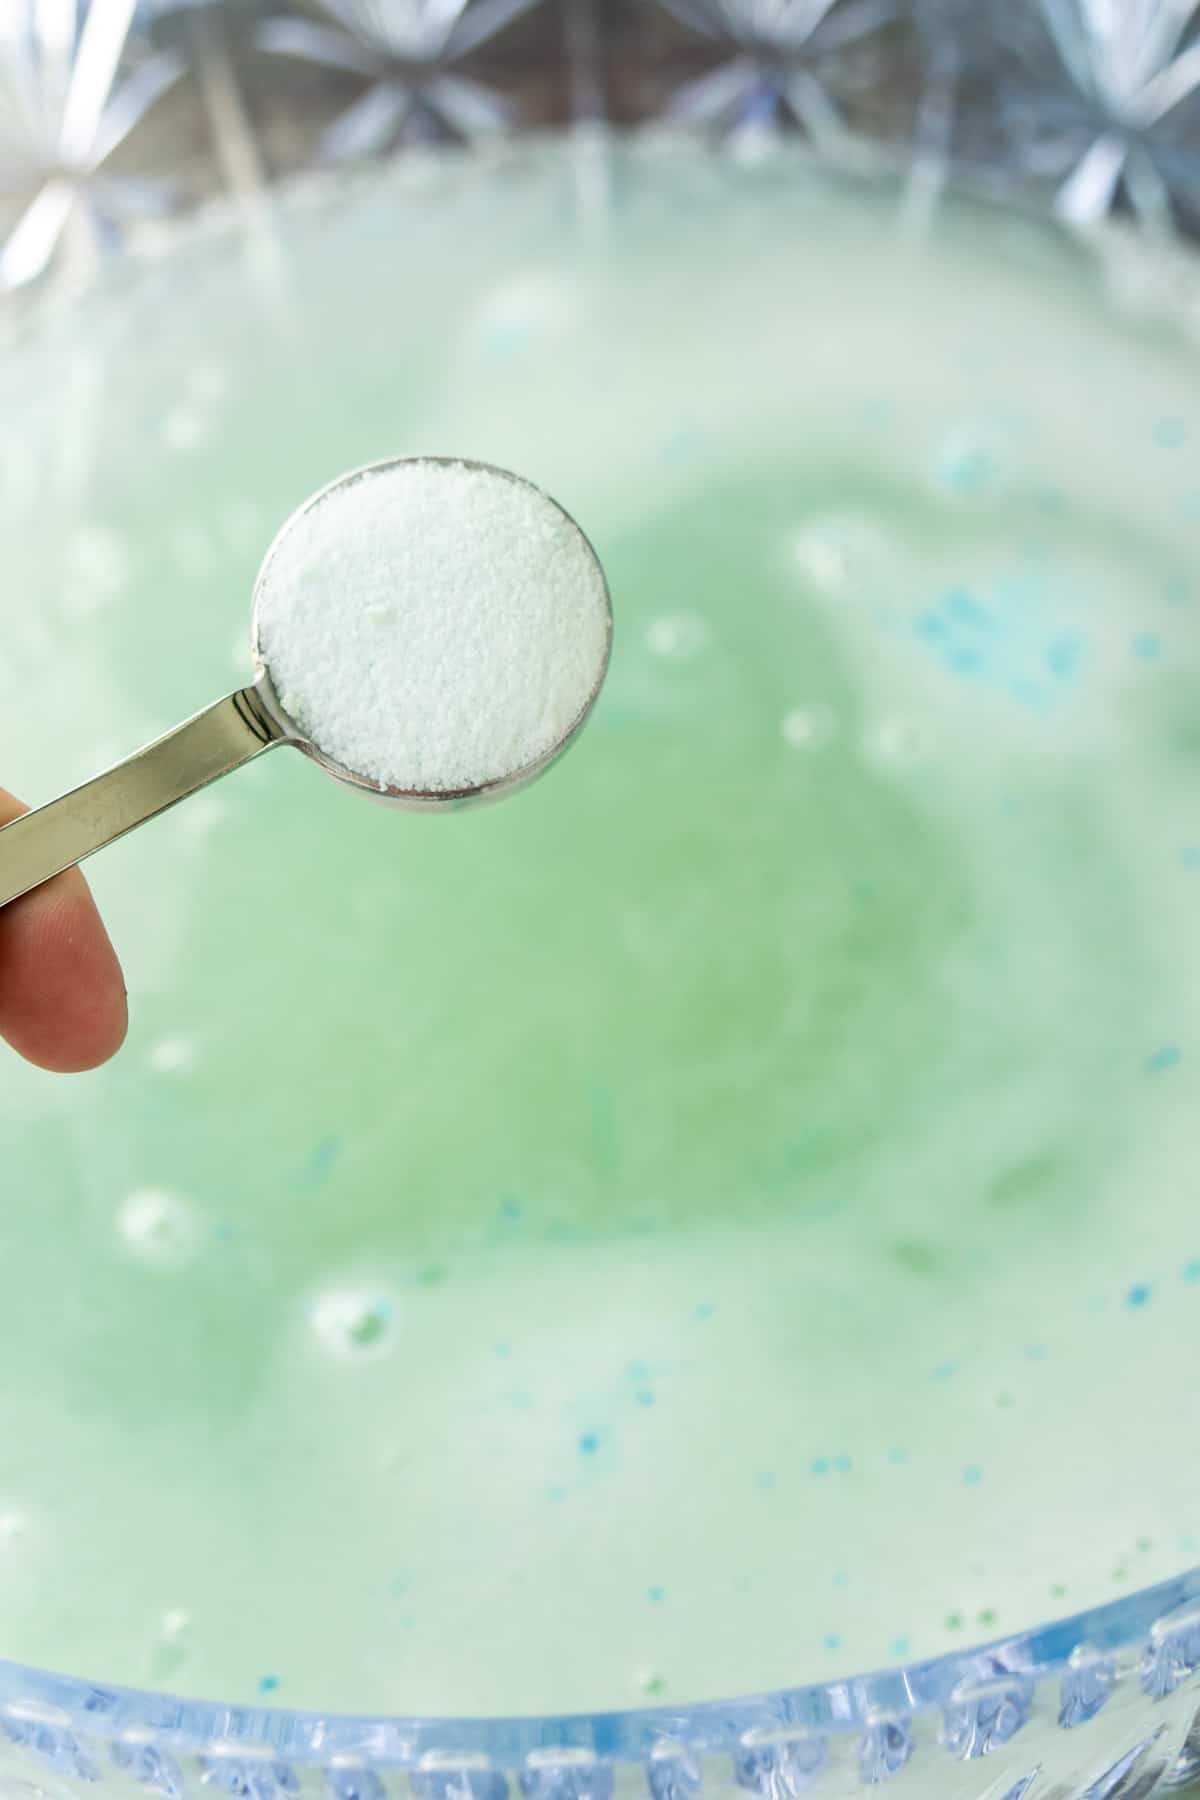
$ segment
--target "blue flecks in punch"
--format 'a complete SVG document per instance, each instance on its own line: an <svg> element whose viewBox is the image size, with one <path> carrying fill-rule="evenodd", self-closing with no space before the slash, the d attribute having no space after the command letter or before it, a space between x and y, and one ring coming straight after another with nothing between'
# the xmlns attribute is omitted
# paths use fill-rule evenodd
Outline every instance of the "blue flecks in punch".
<svg viewBox="0 0 1200 1800"><path fill-rule="evenodd" d="M1182 1275L1185 1282L1192 1283L1200 1283L1200 1258L1192 1258L1183 1268Z"/></svg>
<svg viewBox="0 0 1200 1800"><path fill-rule="evenodd" d="M595 1431L589 1431L580 1435L577 1441L577 1446L580 1454L585 1457L592 1457L599 1451L601 1441L600 1434Z"/></svg>
<svg viewBox="0 0 1200 1800"><path fill-rule="evenodd" d="M649 1585L646 1591L646 1600L653 1605L660 1605L665 1603L667 1597L665 1587L658 1583Z"/></svg>
<svg viewBox="0 0 1200 1800"><path fill-rule="evenodd" d="M1126 1292L1126 1304L1132 1309L1137 1310L1146 1306L1151 1298L1151 1289L1148 1283L1135 1283Z"/></svg>
<svg viewBox="0 0 1200 1800"><path fill-rule="evenodd" d="M342 1140L337 1135L331 1134L319 1140L312 1149L302 1169L301 1176L304 1185L312 1187L319 1186L330 1176L342 1152Z"/></svg>
<svg viewBox="0 0 1200 1800"><path fill-rule="evenodd" d="M1136 634L1132 642L1132 652L1139 660L1148 661L1157 660L1162 653L1162 641L1158 635L1147 630Z"/></svg>
<svg viewBox="0 0 1200 1800"><path fill-rule="evenodd" d="M262 1695L267 1695L276 1691L280 1685L280 1677L275 1674L264 1674L257 1683L257 1692Z"/></svg>
<svg viewBox="0 0 1200 1800"><path fill-rule="evenodd" d="M1082 655L1082 641L1077 635L1065 635L1057 638L1048 646L1045 656L1046 666L1050 673L1060 680L1069 679L1079 671Z"/></svg>
<svg viewBox="0 0 1200 1800"><path fill-rule="evenodd" d="M1183 846L1180 855L1180 860L1183 867L1190 872L1200 871L1200 846L1196 845Z"/></svg>
<svg viewBox="0 0 1200 1800"><path fill-rule="evenodd" d="M1144 1072L1150 1075L1161 1074L1173 1068L1181 1061L1182 1052L1178 1045L1169 1043L1159 1047L1144 1061Z"/></svg>
<svg viewBox="0 0 1200 1800"><path fill-rule="evenodd" d="M971 1464L963 1469L963 1481L964 1485L973 1487L981 1484L983 1479L983 1472L978 1465Z"/></svg>

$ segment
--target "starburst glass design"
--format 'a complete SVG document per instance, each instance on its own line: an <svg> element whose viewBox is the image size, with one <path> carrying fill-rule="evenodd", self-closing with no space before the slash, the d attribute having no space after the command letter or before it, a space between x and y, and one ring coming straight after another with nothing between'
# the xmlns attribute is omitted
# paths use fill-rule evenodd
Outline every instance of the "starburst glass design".
<svg viewBox="0 0 1200 1800"><path fill-rule="evenodd" d="M1074 223L1089 224L1123 202L1151 226L1166 227L1182 215L1195 219L1200 206L1200 43L1196 33L1196 0L1041 0L1039 30L1025 29L1015 45L1028 73L1022 91L1002 94L1001 116L1028 172L1057 182L1057 210Z"/></svg>
<svg viewBox="0 0 1200 1800"><path fill-rule="evenodd" d="M259 149L253 118L244 93L237 56L253 33L254 6L243 0L231 5L228 0L139 0L139 11L149 22L164 22L190 69L207 116L212 146L229 191L242 197L258 194L266 185L267 175Z"/></svg>
<svg viewBox="0 0 1200 1800"><path fill-rule="evenodd" d="M0 8L0 192L16 219L0 250L0 287L15 287L43 273L64 239L77 251L114 241L120 220L127 213L162 207L167 192L161 182L111 173L108 159L181 72L181 62L172 52L150 53L127 70L127 51L136 0L93 0L84 8L81 0L6 0Z"/></svg>
<svg viewBox="0 0 1200 1800"><path fill-rule="evenodd" d="M910 175L905 210L909 223L927 223L951 172L955 155L971 161L981 148L972 139L979 125L978 95L987 86L997 55L996 8L972 0L907 0L907 12L914 31L919 70L910 135Z"/></svg>
<svg viewBox="0 0 1200 1800"><path fill-rule="evenodd" d="M338 161L376 154L404 140L434 137L470 140L500 131L512 123L512 109L506 101L485 86L452 72L451 66L534 5L538 0L314 0L321 17L271 17L259 28L258 41L264 48L358 75L370 83L363 95L323 133L320 146L323 156Z"/></svg>
<svg viewBox="0 0 1200 1800"><path fill-rule="evenodd" d="M668 112L680 122L740 131L797 124L819 143L841 138L844 131L842 113L829 88L828 76L839 54L876 31L896 14L891 0L725 0L662 0L662 4L687 26L730 51L729 59L676 93Z"/></svg>

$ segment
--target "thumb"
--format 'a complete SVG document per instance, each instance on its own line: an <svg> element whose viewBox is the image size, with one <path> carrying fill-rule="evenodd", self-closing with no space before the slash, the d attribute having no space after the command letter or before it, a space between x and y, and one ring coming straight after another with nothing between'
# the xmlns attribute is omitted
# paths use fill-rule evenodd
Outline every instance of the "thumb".
<svg viewBox="0 0 1200 1800"><path fill-rule="evenodd" d="M0 910L0 1035L24 1058L46 1069L66 1073L92 1068L110 1058L123 1042L127 1027L126 993L119 963L81 872L72 868ZM27 809L0 788L0 826L8 823Z"/></svg>

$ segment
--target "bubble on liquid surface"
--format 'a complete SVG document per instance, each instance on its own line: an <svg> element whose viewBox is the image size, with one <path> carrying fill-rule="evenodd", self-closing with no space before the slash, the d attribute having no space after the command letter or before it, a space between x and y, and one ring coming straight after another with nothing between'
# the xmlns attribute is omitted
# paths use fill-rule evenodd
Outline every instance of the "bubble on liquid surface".
<svg viewBox="0 0 1200 1800"><path fill-rule="evenodd" d="M177 405L170 410L163 421L162 435L164 443L168 449L179 452L186 452L198 446L206 433L203 421L195 410L185 405Z"/></svg>
<svg viewBox="0 0 1200 1800"><path fill-rule="evenodd" d="M869 728L866 739L866 751L871 760L884 767L900 769L918 766L927 761L933 750L932 736L928 728L918 720L900 715L884 717Z"/></svg>
<svg viewBox="0 0 1200 1800"><path fill-rule="evenodd" d="M197 1056L196 1044L192 1039L182 1034L161 1037L149 1049L146 1060L149 1069L156 1074L186 1074L195 1067Z"/></svg>
<svg viewBox="0 0 1200 1800"><path fill-rule="evenodd" d="M73 616L84 615L102 606L121 590L129 575L129 557L122 536L109 528L90 524L79 528L70 539L67 550L65 586L63 596L63 609Z"/></svg>
<svg viewBox="0 0 1200 1800"><path fill-rule="evenodd" d="M80 527L71 537L68 554L72 573L109 592L116 590L128 576L129 559L124 541L119 533L106 526L89 524Z"/></svg>
<svg viewBox="0 0 1200 1800"><path fill-rule="evenodd" d="M187 805L178 809L174 818L174 828L185 845L200 845L229 815L229 804L211 792L203 792L192 797Z"/></svg>
<svg viewBox="0 0 1200 1800"><path fill-rule="evenodd" d="M573 284L558 271L534 267L498 283L485 294L474 317L474 335L481 348L494 356L503 357L523 352L539 339L562 330L574 311L575 295Z"/></svg>
<svg viewBox="0 0 1200 1800"><path fill-rule="evenodd" d="M185 1608L171 1608L161 1615L156 1636L149 1653L149 1678L156 1682L169 1682L185 1664L192 1653L192 1615Z"/></svg>
<svg viewBox="0 0 1200 1800"><path fill-rule="evenodd" d="M647 626L646 641L651 653L664 659L683 661L696 656L706 648L711 638L711 632L705 621L696 614L681 612L660 616Z"/></svg>
<svg viewBox="0 0 1200 1800"><path fill-rule="evenodd" d="M895 558L896 547L881 526L867 514L833 514L808 520L798 528L791 540L791 560L804 581L821 593L832 596L860 593L882 578Z"/></svg>
<svg viewBox="0 0 1200 1800"><path fill-rule="evenodd" d="M781 721L781 733L786 743L794 749L805 751L821 749L831 742L836 732L836 720L832 709L822 704L792 708Z"/></svg>
<svg viewBox="0 0 1200 1800"><path fill-rule="evenodd" d="M311 1308L311 1324L319 1342L324 1348L338 1356L359 1360L374 1358L387 1353L394 1339L398 1321L397 1306L388 1295L365 1288L330 1289L316 1299Z"/></svg>
<svg viewBox="0 0 1200 1800"><path fill-rule="evenodd" d="M200 1215L189 1201L168 1189L145 1188L132 1192L121 1205L117 1219L119 1235L129 1253L146 1264L166 1269L180 1267L189 1262L199 1248L202 1232Z"/></svg>

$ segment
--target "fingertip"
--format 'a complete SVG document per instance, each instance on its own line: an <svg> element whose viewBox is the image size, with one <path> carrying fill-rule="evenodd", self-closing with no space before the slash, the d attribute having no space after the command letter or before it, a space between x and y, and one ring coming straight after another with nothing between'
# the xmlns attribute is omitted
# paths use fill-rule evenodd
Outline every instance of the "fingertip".
<svg viewBox="0 0 1200 1800"><path fill-rule="evenodd" d="M76 1073L95 1068L114 1055L125 1039L128 1022L127 998L119 961L82 875L72 869L0 911L0 1033L19 1054L43 1069L58 1073Z"/></svg>

